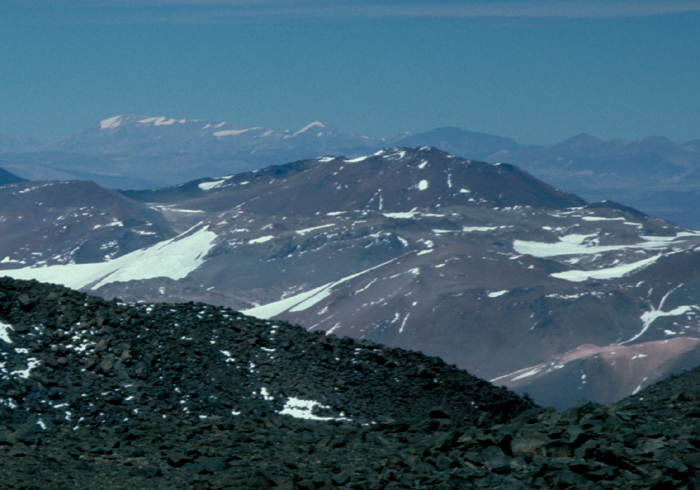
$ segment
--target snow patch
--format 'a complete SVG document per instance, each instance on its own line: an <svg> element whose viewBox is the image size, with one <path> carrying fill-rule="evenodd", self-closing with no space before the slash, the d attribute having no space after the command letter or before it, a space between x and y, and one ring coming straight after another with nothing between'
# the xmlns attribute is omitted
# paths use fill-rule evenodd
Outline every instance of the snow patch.
<svg viewBox="0 0 700 490"><path fill-rule="evenodd" d="M462 228L462 232L482 232L491 231L499 228L500 227L492 226L474 226L468 227L466 226Z"/></svg>
<svg viewBox="0 0 700 490"><path fill-rule="evenodd" d="M573 282L582 282L591 279L598 279L602 280L620 278L627 274L631 273L646 267L657 261L660 256L659 255L628 264L625 264L607 268L589 271L575 270L561 272L551 274L551 276L557 278Z"/></svg>
<svg viewBox="0 0 700 490"><path fill-rule="evenodd" d="M335 226L334 224L325 224L327 225L323 225L296 231L296 233L300 235L304 235L308 233L316 230Z"/></svg>
<svg viewBox="0 0 700 490"><path fill-rule="evenodd" d="M229 130L219 131L212 133L214 137L234 136L242 134L251 131L263 129L260 127L255 127L253 128L249 128L237 130Z"/></svg>
<svg viewBox="0 0 700 490"><path fill-rule="evenodd" d="M595 239L597 234L586 235L578 234L573 234L560 237L558 242L550 243L518 240L514 240L513 245L514 250L521 254L526 254L541 258L566 255L585 254L595 254L610 251L633 249L645 249L650 250L669 247L670 243L678 239L689 235L681 233L673 237L642 237L644 241L636 244L614 245L598 245Z"/></svg>
<svg viewBox="0 0 700 490"><path fill-rule="evenodd" d="M698 306L685 305L677 307L670 311L664 313L663 308L666 301L671 294L682 286L681 284L664 295L659 304L658 308L654 308L653 305L651 310L642 314L640 318L643 325L641 331L627 341L621 342L621 344L624 344L632 342L643 335L657 318L667 316L677 316L685 314L693 310L698 309Z"/></svg>
<svg viewBox="0 0 700 490"><path fill-rule="evenodd" d="M510 291L508 290L502 290L500 291L494 292L490 292L488 293L488 297L493 298L495 298L503 295L508 293Z"/></svg>
<svg viewBox="0 0 700 490"><path fill-rule="evenodd" d="M309 420L317 420L321 421L336 420L350 420L343 417L323 417L314 415L313 412L314 408L329 409L329 406L323 405L316 401L310 400L304 400L294 397L289 397L286 402L284 408L277 413L284 415L288 415L297 418Z"/></svg>
<svg viewBox="0 0 700 490"><path fill-rule="evenodd" d="M408 312L403 320L399 330L399 334L401 334L404 330L404 328L410 315Z"/></svg>
<svg viewBox="0 0 700 490"><path fill-rule="evenodd" d="M269 319L287 311L292 312L297 312L306 310L331 295L334 287L345 282L349 281L366 273L388 264L396 260L396 258L363 271L362 271L339 280L281 300L252 308L241 312L246 315L264 319Z"/></svg>
<svg viewBox="0 0 700 490"><path fill-rule="evenodd" d="M444 214L422 213L418 211L415 208L408 212L397 212L383 213L384 216L388 218L401 219L411 219L419 217L444 217Z"/></svg>
<svg viewBox="0 0 700 490"><path fill-rule="evenodd" d="M204 257L213 247L217 235L206 226L194 232L191 229L176 237L144 249L138 250L108 262L81 264L53 265L33 268L29 267L3 271L3 274L18 279L35 279L42 282L60 284L73 289L80 289L89 286L94 290L112 282L151 279L158 277L166 277L175 280L182 279L201 265L204 261Z"/></svg>
<svg viewBox="0 0 700 490"><path fill-rule="evenodd" d="M585 221L625 221L625 218L621 217L615 218L610 218L591 216L585 216L581 218L581 219Z"/></svg>
<svg viewBox="0 0 700 490"><path fill-rule="evenodd" d="M202 190L206 191L220 186L226 182L226 180L218 180L216 181L204 182L199 184L198 187Z"/></svg>
<svg viewBox="0 0 700 490"><path fill-rule="evenodd" d="M119 115L114 117L103 120L100 123L100 128L104 130L105 129L114 129L120 126L122 121L121 120L122 115Z"/></svg>
<svg viewBox="0 0 700 490"><path fill-rule="evenodd" d="M267 235L269 236L265 236L254 239L249 240L248 244L253 244L264 243L274 239L275 237L271 235Z"/></svg>
<svg viewBox="0 0 700 490"><path fill-rule="evenodd" d="M511 379L513 380L510 381L514 381L522 379L528 377L533 376L539 372L542 369L538 367L530 370L517 376Z"/></svg>
<svg viewBox="0 0 700 490"><path fill-rule="evenodd" d="M315 127L325 128L324 124L318 121L316 121L306 126L295 133L291 135L287 135L283 137L286 139L287 138L291 138L299 135Z"/></svg>
<svg viewBox="0 0 700 490"><path fill-rule="evenodd" d="M363 161L367 159L369 157L367 156L362 156L351 159L348 159L344 160L344 162L349 163L358 163Z"/></svg>
<svg viewBox="0 0 700 490"><path fill-rule="evenodd" d="M26 369L22 370L17 370L10 373L10 375L17 376L27 380L30 375L31 371L35 368L40 365L39 360L34 358L27 358L27 365Z"/></svg>
<svg viewBox="0 0 700 490"><path fill-rule="evenodd" d="M13 343L9 336L9 330L14 330L12 326L1 321L0 322L0 340L1 340L7 343Z"/></svg>
<svg viewBox="0 0 700 490"><path fill-rule="evenodd" d="M644 377L644 378L642 381L633 392L632 395L634 395L638 393L642 388L645 382L647 381L648 377Z"/></svg>
<svg viewBox="0 0 700 490"><path fill-rule="evenodd" d="M97 229L105 227L122 227L124 226L122 221L114 221L112 222L104 225L100 225L100 224L94 226L93 229Z"/></svg>
<svg viewBox="0 0 700 490"><path fill-rule="evenodd" d="M177 121L173 119L168 119L165 117L150 117L138 121L138 123L144 124L153 123L155 126L168 125L174 124Z"/></svg>

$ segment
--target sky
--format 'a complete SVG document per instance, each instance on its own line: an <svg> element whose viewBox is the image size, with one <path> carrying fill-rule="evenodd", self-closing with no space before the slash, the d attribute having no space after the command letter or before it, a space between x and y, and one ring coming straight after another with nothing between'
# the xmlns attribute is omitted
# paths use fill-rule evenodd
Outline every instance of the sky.
<svg viewBox="0 0 700 490"><path fill-rule="evenodd" d="M521 143L551 144L584 132L600 138L636 139L658 134L676 141L700 140L700 0L559 0L463 1L247 0L0 0L0 133L31 136L45 142L62 138L118 114L226 121L242 125L296 130L317 119L345 131L383 137L449 126L510 137Z"/></svg>

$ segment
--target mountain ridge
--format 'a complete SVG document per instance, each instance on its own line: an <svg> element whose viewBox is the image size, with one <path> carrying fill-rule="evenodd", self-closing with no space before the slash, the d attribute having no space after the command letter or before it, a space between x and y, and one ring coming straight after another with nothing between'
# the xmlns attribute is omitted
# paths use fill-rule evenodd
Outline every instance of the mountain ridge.
<svg viewBox="0 0 700 490"><path fill-rule="evenodd" d="M214 154L245 151L251 153L281 149L293 151L301 144L311 145L312 149L302 151L317 153L309 156L316 156L323 150L327 140L332 141L335 148L368 148L374 146L382 140L343 132L323 122L315 121L294 132L290 130L279 131L258 126L252 127L225 122L166 118L126 114L106 119L82 132L42 146L44 150L99 154L107 153L120 154L136 154L144 156L155 156L181 153Z"/></svg>
<svg viewBox="0 0 700 490"><path fill-rule="evenodd" d="M47 223L18 217L17 210L0 206L2 237L17 234L16 226L37 239L27 248L0 243L1 274L66 284L108 298L119 297L129 301L199 301L227 306L259 316L438 356L485 379L494 379L519 392L536 391L536 401L566 409L582 397L609 403L673 372L683 364L664 364L671 359L694 359L700 348L682 339L700 338L696 284L698 234L609 201L593 204L549 186L511 165L497 165L461 159L429 147L413 148L391 148L358 158L323 157L215 179L203 179L166 189L125 193L119 201L98 199L76 206L68 192L52 207L58 230L76 230L70 241L53 241L51 250L42 241ZM41 216L41 193L58 189L29 183L0 187L0 203L22 199ZM575 356L577 347L591 343L611 355ZM601 389L617 379L614 391ZM635 349L614 349L622 343ZM619 370L629 365L630 376Z"/></svg>
<svg viewBox="0 0 700 490"><path fill-rule="evenodd" d="M25 180L20 177L15 175L0 167L0 186L25 181Z"/></svg>
<svg viewBox="0 0 700 490"><path fill-rule="evenodd" d="M372 153L389 146L433 146L463 158L516 164L538 178L589 201L614 200L687 227L700 228L700 223L694 211L698 203L696 193L700 192L700 147L696 141L673 142L659 135L636 139L616 139L604 140L588 135L580 135L552 145L521 144L511 139L452 127L440 128L420 133L408 133L382 138L342 132L318 120L297 130L278 130L232 123L132 115L121 115L107 119L82 132L45 145L21 145L11 152L3 148L3 166L9 171L29 180L68 179L75 178L93 180L104 186L117 189L142 189L166 187L201 178L251 171L273 165L326 155L355 157Z"/></svg>

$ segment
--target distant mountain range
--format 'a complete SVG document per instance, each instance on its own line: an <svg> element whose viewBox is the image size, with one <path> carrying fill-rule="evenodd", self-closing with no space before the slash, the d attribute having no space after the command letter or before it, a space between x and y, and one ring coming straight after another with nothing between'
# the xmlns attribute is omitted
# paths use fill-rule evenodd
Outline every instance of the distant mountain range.
<svg viewBox="0 0 700 490"><path fill-rule="evenodd" d="M11 136L0 133L0 153L22 151L28 151L36 149L42 146L40 142L32 138L21 136Z"/></svg>
<svg viewBox="0 0 700 490"><path fill-rule="evenodd" d="M591 204L576 196L556 189L512 165L465 160L430 147L394 148L359 157L319 157L218 178L206 178L163 189L117 192L86 182L27 182L0 186L0 275L57 283L126 301L199 301L228 306L255 316L297 323L309 328L423 352L522 393L528 391L539 404L567 407L584 398L602 402L618 400L672 373L700 364L700 234L609 201Z"/></svg>
<svg viewBox="0 0 700 490"><path fill-rule="evenodd" d="M386 147L412 147L431 146L461 157L495 163L500 162L516 164L538 178L591 201L608 199L620 202L687 227L700 229L700 217L696 211L700 205L700 140L683 143L656 136L638 140L602 140L583 134L554 145L524 145L507 138L453 128L441 128L423 133L397 135L391 138L380 138L346 133L321 122L314 122L296 131L244 126L223 122L128 115L122 115L107 119L82 132L58 141L41 145L32 139L0 136L0 167L28 180L73 179L92 180L104 187L118 189L145 189L165 187L200 178L234 174L324 155L354 157L372 153Z"/></svg>
<svg viewBox="0 0 700 490"><path fill-rule="evenodd" d="M38 147L29 145L22 151L0 153L0 166L31 180L70 179L92 180L106 188L141 189L169 186L199 178L249 171L272 165L329 154L357 155L375 151L387 144L384 140L345 133L320 122L314 122L297 131L280 131L259 127L243 127L223 122L219 122L125 115L107 119L81 133Z"/></svg>

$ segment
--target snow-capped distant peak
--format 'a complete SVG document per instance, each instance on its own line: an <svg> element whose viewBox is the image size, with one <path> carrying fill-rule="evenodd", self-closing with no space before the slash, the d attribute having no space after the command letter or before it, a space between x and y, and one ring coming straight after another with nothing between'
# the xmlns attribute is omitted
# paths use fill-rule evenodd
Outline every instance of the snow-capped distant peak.
<svg viewBox="0 0 700 490"><path fill-rule="evenodd" d="M284 138L289 138L294 137L303 133L315 127L321 128L325 128L326 127L323 123L319 121L315 121L315 122L309 124L295 133L294 134L285 136Z"/></svg>
<svg viewBox="0 0 700 490"><path fill-rule="evenodd" d="M104 130L105 129L114 129L121 125L122 119L122 115L118 115L104 120L103 119L100 123L100 128Z"/></svg>

